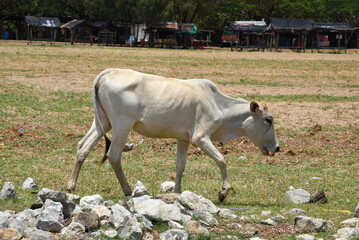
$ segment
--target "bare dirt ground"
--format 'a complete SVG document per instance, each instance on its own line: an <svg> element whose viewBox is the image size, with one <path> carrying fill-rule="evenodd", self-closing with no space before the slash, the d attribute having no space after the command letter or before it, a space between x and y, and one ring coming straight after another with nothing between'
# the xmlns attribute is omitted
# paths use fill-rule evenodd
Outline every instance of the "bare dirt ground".
<svg viewBox="0 0 359 240"><path fill-rule="evenodd" d="M231 52L227 49L212 49L203 51L181 50L78 46L66 46L59 44L54 47L43 45L27 46L25 42L16 42L6 43L0 41L0 82L1 86L11 85L10 90L0 89L0 94L16 91L17 86L26 86L27 94L47 99L51 93L73 93L88 97L89 104L80 109L74 118L85 115L90 120L92 116L91 99L92 83L97 74L104 69L112 67L127 68L147 73L184 79L193 78L206 78L212 80L222 92L232 97L255 98L250 100L262 101L268 99L270 109L275 119L275 125L282 150L274 158L261 156L257 148L245 137L224 144L216 143L216 147L226 156L236 159L240 156L252 157L254 161L246 164L254 164L259 161L269 165L293 167L297 166L329 168L333 167L355 178L359 164L357 160L359 149L359 51L353 50L345 54L321 53L267 52ZM15 122L14 127L0 129L0 150L7 150L5 145L11 145L19 155L18 158L35 157L40 153L49 152L47 157L51 160L61 159L61 164L66 163L67 172L71 170L75 153L66 153L62 146L66 143L41 144L30 147L18 138L18 125L27 129L26 142L45 142L53 138L51 130L61 132L61 136L55 137L71 144L71 149L75 152L76 141L84 135L91 125L91 120L79 123L72 119L63 126L60 120L71 113L46 111L46 116L40 116L42 111L29 108L23 116L19 113L18 106L4 108L3 112L11 116L20 115L7 121ZM171 154L167 158L174 162L176 149L176 141L169 139L145 139L145 144L150 143L150 149L146 150L135 148L128 154L139 156L147 161L159 161L153 155L158 152ZM47 187L63 187L63 175L57 173L64 170L51 165L47 161L37 163L36 167L54 172L59 181ZM329 207L335 208L339 205L349 205L346 199L344 204L338 196L349 199L355 197L332 189L330 185L328 189L329 196L334 200ZM272 239L279 239L280 231L291 234L294 230L286 226L260 230L263 235L270 235ZM117 183L111 172L102 185L103 178L96 183L99 189L105 188L115 192L121 190L106 186ZM132 131L127 141L136 145L143 137ZM203 155L205 153L194 147L190 147L189 156ZM103 151L104 143L101 141L94 151ZM49 118L41 124L37 117ZM54 145L62 151L53 151ZM129 177L136 179L136 172ZM202 176L205 182L202 184L207 184L208 179ZM86 181L94 181L90 175ZM315 100L308 100L311 96ZM11 151L5 153L10 156Z"/></svg>

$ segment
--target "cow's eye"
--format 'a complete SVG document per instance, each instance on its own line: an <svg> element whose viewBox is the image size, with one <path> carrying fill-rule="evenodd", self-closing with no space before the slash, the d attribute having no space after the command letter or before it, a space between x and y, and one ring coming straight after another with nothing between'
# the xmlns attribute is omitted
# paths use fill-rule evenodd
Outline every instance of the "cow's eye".
<svg viewBox="0 0 359 240"><path fill-rule="evenodd" d="M265 120L268 124L272 124L273 120L273 118L271 117L266 117Z"/></svg>

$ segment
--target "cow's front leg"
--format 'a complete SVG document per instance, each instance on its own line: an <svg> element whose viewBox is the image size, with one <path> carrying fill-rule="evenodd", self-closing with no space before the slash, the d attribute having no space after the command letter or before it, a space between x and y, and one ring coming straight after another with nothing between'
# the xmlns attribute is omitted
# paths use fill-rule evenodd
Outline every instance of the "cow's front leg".
<svg viewBox="0 0 359 240"><path fill-rule="evenodd" d="M224 158L221 154L214 146L211 141L209 137L202 137L200 138L195 139L194 144L199 147L209 156L213 159L214 159L221 172L222 180L223 181L221 190L219 192L219 199L222 203L232 188L227 175L226 167L226 163Z"/></svg>
<svg viewBox="0 0 359 240"><path fill-rule="evenodd" d="M177 148L177 152L176 171L176 179L174 192L177 193L181 193L181 183L182 175L184 171L186 163L187 154L189 143L188 141L184 141L178 140Z"/></svg>

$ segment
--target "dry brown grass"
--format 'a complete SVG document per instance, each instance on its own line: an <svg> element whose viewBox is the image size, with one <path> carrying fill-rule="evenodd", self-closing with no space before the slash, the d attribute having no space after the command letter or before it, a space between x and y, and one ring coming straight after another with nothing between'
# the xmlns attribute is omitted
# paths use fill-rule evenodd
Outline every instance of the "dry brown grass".
<svg viewBox="0 0 359 240"><path fill-rule="evenodd" d="M28 46L25 42L0 42L0 96L7 96L2 104L0 124L0 182L11 181L18 185L22 183L25 172L38 180L41 186L60 190L64 188L69 177L76 154L76 144L90 127L92 118L91 89L94 78L103 69L112 67L127 68L148 73L177 78L206 78L214 81L225 94L235 97L242 97L258 101L267 100L275 119L275 123L282 151L274 157L262 156L254 145L247 139L242 138L217 146L227 159L229 172L237 193L228 197L226 206L245 206L254 214L263 210L293 207L281 201L284 193L290 184L312 190L324 189L331 201L324 207L314 205L304 206L318 217L331 218L336 224L346 216L333 212L324 212L323 209L348 209L352 211L357 203L356 197L359 166L358 160L359 138L359 52L351 51L346 54L320 53L264 52L231 52L227 49L213 49L205 51L77 46L66 46L58 44L54 47L43 45ZM124 155L124 170L132 186L137 180L141 180L153 194L157 193L159 184L174 177L176 144L174 140L145 139L143 144ZM78 190L79 195L100 193L110 200L124 197L110 167L105 165L100 170L96 164L103 153L102 141L91 154L80 175ZM216 202L216 194L220 185L219 172L214 163L196 148L190 147L187 167L183 181L184 188L195 191ZM19 210L32 201L32 195L21 192L26 198L25 202L6 202L0 209L14 208ZM305 185L303 180L314 176L322 176L325 180L313 186ZM137 143L143 137L133 131L129 137L128 142ZM262 229L263 235L267 230L273 232L270 238L277 239L279 229ZM19 126L26 130L24 137L18 137ZM287 229L285 235L289 235L292 229Z"/></svg>

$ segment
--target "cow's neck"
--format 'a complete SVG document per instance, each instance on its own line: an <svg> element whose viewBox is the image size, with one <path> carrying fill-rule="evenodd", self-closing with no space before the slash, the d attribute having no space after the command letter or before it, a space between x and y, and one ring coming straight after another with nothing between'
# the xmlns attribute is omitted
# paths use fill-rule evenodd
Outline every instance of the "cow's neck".
<svg viewBox="0 0 359 240"><path fill-rule="evenodd" d="M225 142L242 136L246 136L244 125L245 120L252 115L250 111L250 103L243 99L238 99L228 98L224 100L224 105L222 109L223 115L223 119L222 126L212 135L212 139L216 141Z"/></svg>

